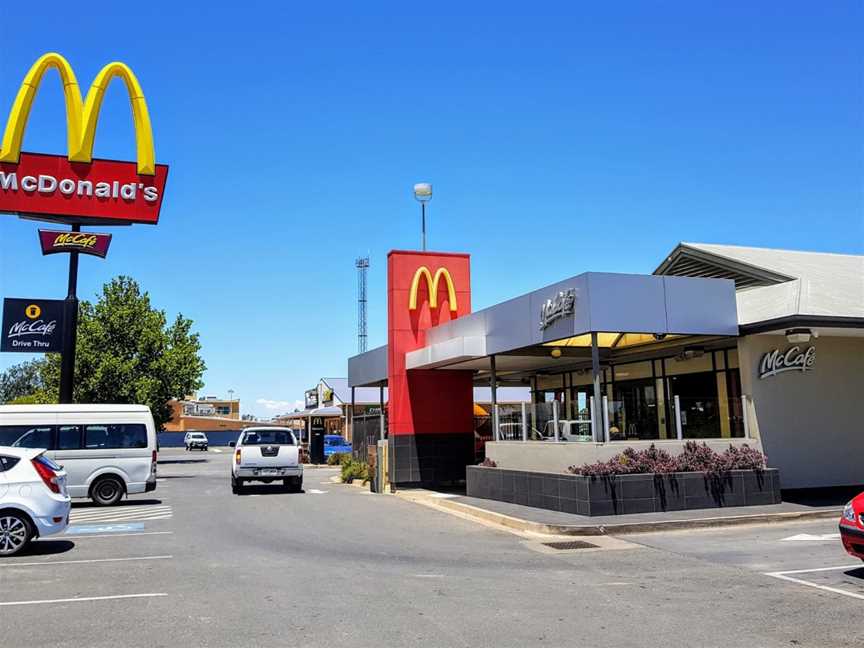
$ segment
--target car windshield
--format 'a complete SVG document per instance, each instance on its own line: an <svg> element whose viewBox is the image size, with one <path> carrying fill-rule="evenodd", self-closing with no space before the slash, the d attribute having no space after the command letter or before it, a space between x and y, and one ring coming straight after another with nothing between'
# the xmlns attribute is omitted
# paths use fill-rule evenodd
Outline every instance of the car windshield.
<svg viewBox="0 0 864 648"><path fill-rule="evenodd" d="M326 444L332 446L338 446L345 445L346 441L341 437L328 437L326 440Z"/></svg>
<svg viewBox="0 0 864 648"><path fill-rule="evenodd" d="M294 439L290 432L282 430L258 430L256 431L250 431L246 432L242 443L245 445L294 445Z"/></svg>

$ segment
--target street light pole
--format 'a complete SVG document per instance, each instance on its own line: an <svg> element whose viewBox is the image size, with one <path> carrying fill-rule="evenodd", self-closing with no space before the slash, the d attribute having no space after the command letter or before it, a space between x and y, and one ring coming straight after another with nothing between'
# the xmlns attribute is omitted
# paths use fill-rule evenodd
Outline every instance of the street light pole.
<svg viewBox="0 0 864 648"><path fill-rule="evenodd" d="M415 198L421 205L421 247L422 251L426 252L426 203L430 201L432 197L432 187L431 183L416 183L413 188Z"/></svg>
<svg viewBox="0 0 864 648"><path fill-rule="evenodd" d="M422 251L426 252L426 218L425 211L426 203L421 201L422 226L421 224L422 229L421 246Z"/></svg>

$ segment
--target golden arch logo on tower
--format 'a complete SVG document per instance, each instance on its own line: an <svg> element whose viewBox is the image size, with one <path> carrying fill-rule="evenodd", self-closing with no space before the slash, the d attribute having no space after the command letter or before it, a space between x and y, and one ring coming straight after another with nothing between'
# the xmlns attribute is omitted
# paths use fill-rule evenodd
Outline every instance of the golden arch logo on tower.
<svg viewBox="0 0 864 648"><path fill-rule="evenodd" d="M457 313L457 301L454 284L449 271L443 267L437 269L433 275L427 266L421 266L416 271L412 279L409 296L409 310L417 310L417 295L419 288L421 279L425 279L427 286L429 297L429 304L430 308L437 308L438 304L438 293L439 281L443 278L447 288L447 294L450 312Z"/></svg>
<svg viewBox="0 0 864 648"><path fill-rule="evenodd" d="M145 98L137 78L128 66L119 62L112 62L103 67L97 75L83 100L76 77L68 61L58 53L48 53L39 58L30 69L24 79L12 106L0 148L0 163L18 164L20 158L22 142L34 100L45 73L52 68L58 70L63 86L67 123L67 154L70 162L91 163L96 127L105 92L110 82L117 76L124 81L130 101L136 137L137 167L139 175L155 175L156 167L152 128Z"/></svg>

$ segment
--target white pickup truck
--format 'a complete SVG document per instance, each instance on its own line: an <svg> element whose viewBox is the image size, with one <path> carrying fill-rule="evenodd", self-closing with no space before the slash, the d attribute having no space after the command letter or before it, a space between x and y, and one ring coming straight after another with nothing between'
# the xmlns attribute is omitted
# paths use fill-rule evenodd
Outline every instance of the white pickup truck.
<svg viewBox="0 0 864 648"><path fill-rule="evenodd" d="M251 427L243 431L237 441L230 444L235 450L231 465L231 479L232 493L241 493L246 482L253 481L269 483L278 481L298 492L302 490L303 466L299 459L299 446L291 429L272 427Z"/></svg>

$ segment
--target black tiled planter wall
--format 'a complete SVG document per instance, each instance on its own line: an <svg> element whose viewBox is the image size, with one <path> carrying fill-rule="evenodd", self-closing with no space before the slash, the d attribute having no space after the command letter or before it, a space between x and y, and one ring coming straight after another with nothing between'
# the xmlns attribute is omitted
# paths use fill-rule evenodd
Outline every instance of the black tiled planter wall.
<svg viewBox="0 0 864 648"><path fill-rule="evenodd" d="M766 469L762 471L738 470L715 476L704 473L684 473L621 475L608 477L589 477L578 475L521 471L468 465L466 477L467 496L494 500L589 516L638 513L770 504L780 503L779 472L775 469Z"/></svg>

